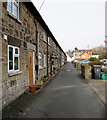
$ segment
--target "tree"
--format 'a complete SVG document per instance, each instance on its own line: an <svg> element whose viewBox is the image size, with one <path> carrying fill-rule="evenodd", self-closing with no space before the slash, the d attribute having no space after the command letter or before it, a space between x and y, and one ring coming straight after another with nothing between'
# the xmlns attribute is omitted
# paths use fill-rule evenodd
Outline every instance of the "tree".
<svg viewBox="0 0 107 120"><path fill-rule="evenodd" d="M75 50L78 50L77 46L76 48L75 46Z"/></svg>
<svg viewBox="0 0 107 120"><path fill-rule="evenodd" d="M66 53L67 54L71 57L72 57L72 52L73 51L70 50L66 51Z"/></svg>
<svg viewBox="0 0 107 120"><path fill-rule="evenodd" d="M100 55L99 58L102 59L106 58L107 57L105 53L105 47L103 46L98 46L92 49L93 54L94 53L96 53Z"/></svg>
<svg viewBox="0 0 107 120"><path fill-rule="evenodd" d="M98 61L99 59L95 57L92 57L88 60L91 61Z"/></svg>

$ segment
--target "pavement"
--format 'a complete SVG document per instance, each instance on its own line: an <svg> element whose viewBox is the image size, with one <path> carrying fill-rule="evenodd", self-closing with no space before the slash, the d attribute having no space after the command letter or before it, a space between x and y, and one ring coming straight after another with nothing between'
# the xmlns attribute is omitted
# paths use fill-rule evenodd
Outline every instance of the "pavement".
<svg viewBox="0 0 107 120"><path fill-rule="evenodd" d="M100 118L105 118L106 114L106 110L105 106L99 96L93 91L92 86L91 86L85 82L83 78L81 77L80 72L76 70L71 63L67 63L58 73L55 77L56 78L52 79L50 83L37 94L30 94L26 93L16 100L11 104L4 109L3 108L2 114L3 118L8 118L6 119L13 118L49 118L47 119L54 118Z"/></svg>
<svg viewBox="0 0 107 120"><path fill-rule="evenodd" d="M101 80L103 79L99 80L91 79L93 80L88 81L89 84L94 91L99 97L106 106L107 106L107 94L106 96L107 90L107 80Z"/></svg>

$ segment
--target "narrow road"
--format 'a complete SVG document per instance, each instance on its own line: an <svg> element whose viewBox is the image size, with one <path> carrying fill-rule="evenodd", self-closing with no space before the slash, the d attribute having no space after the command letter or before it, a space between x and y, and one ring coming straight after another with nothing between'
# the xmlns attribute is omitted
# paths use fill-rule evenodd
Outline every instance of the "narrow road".
<svg viewBox="0 0 107 120"><path fill-rule="evenodd" d="M71 63L67 63L60 71L56 76L46 87L42 92L43 93L38 94L30 103L25 106L24 107L23 113L18 116L20 118L104 118L105 116L105 107L103 103L102 102L92 90L88 84L83 81L85 80L81 77L79 72L75 69Z"/></svg>

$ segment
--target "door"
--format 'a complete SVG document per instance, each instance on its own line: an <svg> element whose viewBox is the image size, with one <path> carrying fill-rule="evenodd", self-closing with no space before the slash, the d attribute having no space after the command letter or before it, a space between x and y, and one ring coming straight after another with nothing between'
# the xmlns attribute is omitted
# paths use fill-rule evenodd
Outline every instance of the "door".
<svg viewBox="0 0 107 120"><path fill-rule="evenodd" d="M33 85L33 52L29 51L28 56L28 64L29 76L29 85Z"/></svg>

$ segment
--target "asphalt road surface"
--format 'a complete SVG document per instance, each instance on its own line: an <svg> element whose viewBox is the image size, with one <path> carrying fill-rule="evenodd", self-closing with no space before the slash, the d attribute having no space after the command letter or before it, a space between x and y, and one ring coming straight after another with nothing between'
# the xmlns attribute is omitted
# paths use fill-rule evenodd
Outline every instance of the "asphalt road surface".
<svg viewBox="0 0 107 120"><path fill-rule="evenodd" d="M84 80L80 75L79 71L76 70L71 63L67 63L59 72L55 77L44 89L44 90L31 100L31 102L27 103L27 105L23 107L21 112L17 113L17 117L20 118L105 118L105 107L101 100L99 98L93 91L88 84L84 82Z"/></svg>

